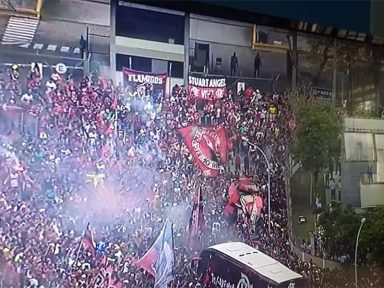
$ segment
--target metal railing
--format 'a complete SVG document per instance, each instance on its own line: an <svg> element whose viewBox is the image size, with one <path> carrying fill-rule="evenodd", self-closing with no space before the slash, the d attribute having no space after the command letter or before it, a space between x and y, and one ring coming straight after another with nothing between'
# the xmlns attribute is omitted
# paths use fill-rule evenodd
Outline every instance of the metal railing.
<svg viewBox="0 0 384 288"><path fill-rule="evenodd" d="M360 176L360 183L364 185L375 184L384 184L384 178L379 176L381 176L381 175L373 173L361 173Z"/></svg>

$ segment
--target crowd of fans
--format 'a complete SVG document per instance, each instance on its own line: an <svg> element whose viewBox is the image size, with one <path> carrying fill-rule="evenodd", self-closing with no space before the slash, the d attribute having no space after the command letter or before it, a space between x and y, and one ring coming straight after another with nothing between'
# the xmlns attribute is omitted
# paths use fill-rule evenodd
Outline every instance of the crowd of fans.
<svg viewBox="0 0 384 288"><path fill-rule="evenodd" d="M199 238L199 248L234 239L252 243L252 236L240 218L233 225L225 220L224 211L230 183L240 175L251 175L260 188L260 196L267 200L267 168L271 171L271 235L268 235L267 216L264 212L260 222L258 248L304 276L307 287L353 287L353 277L336 271L325 271L311 263L305 263L291 253L289 241L284 166L294 128L288 99L285 95L263 93L250 88L237 94L230 90L220 101L201 101L188 94L183 87L175 86L170 96L150 97L128 93L120 86L115 86L109 81L94 81L86 77L76 85L69 75L65 77L54 72L48 82L42 81L38 69L31 72L26 86L22 84L16 66L0 85L2 98L1 177L0 206L0 287L112 287L111 281L122 282L124 287L153 287L153 278L134 264L151 247L167 217L174 223L175 278L170 287L201 287L191 267L191 259L199 253L195 245L190 245L186 230L197 187L202 187L204 207L204 225ZM202 124L207 125L224 124L231 147L229 166L214 178L204 177L178 135L177 128ZM95 255L82 246L82 236L89 222L98 245ZM242 136L259 145L270 158L271 167L267 167L259 153L242 140ZM364 277L360 287L375 287L369 278ZM34 125L24 125L28 119L38 119Z"/></svg>

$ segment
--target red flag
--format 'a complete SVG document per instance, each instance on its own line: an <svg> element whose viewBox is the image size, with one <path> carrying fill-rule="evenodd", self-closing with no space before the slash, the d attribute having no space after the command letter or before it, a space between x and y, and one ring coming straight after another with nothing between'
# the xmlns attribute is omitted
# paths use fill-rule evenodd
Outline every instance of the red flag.
<svg viewBox="0 0 384 288"><path fill-rule="evenodd" d="M90 223L89 222L86 229L84 232L82 242L83 246L86 251L88 251L94 255L96 254L96 245L94 240L93 233L90 227Z"/></svg>
<svg viewBox="0 0 384 288"><path fill-rule="evenodd" d="M108 285L107 288L123 288L123 285L119 279L118 279L116 270L111 266L110 266L106 268L106 273L110 274L109 275L108 281Z"/></svg>
<svg viewBox="0 0 384 288"><path fill-rule="evenodd" d="M136 265L146 271L153 276L155 276L155 273L154 266L159 256L157 249L149 249L145 255L140 259L137 262L136 260Z"/></svg>
<svg viewBox="0 0 384 288"><path fill-rule="evenodd" d="M257 186L252 179L253 178L240 178L239 181L238 189L243 192L249 193L253 193L258 191L258 187Z"/></svg>
<svg viewBox="0 0 384 288"><path fill-rule="evenodd" d="M231 224L235 223L235 222L237 218L237 207L235 205L231 204L227 204L224 209L224 215L230 223Z"/></svg>
<svg viewBox="0 0 384 288"><path fill-rule="evenodd" d="M113 97L113 101L111 105L111 108L115 110L116 109L117 109L118 104L117 95L116 93Z"/></svg>
<svg viewBox="0 0 384 288"><path fill-rule="evenodd" d="M179 131L185 142L188 149L205 176L215 177L219 174L220 168L220 164L224 164L227 160L228 151L227 140L227 136L223 127L216 128L212 127L207 127L189 126L184 128L180 128Z"/></svg>
<svg viewBox="0 0 384 288"><path fill-rule="evenodd" d="M237 189L239 187L237 187L238 185L234 182L230 184L229 190L229 194L228 203L232 205L238 204L240 200L240 195Z"/></svg>
<svg viewBox="0 0 384 288"><path fill-rule="evenodd" d="M102 255L102 256L99 261L100 261L99 265L102 267L107 266L108 262L108 257L106 255Z"/></svg>
<svg viewBox="0 0 384 288"><path fill-rule="evenodd" d="M218 147L221 163L226 163L228 160L228 140L226 132L224 126L220 126L216 131L217 135Z"/></svg>

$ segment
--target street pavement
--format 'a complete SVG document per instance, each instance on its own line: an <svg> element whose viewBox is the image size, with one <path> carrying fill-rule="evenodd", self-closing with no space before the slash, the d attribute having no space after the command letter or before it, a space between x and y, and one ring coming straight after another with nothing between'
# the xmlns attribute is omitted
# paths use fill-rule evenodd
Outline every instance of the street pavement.
<svg viewBox="0 0 384 288"><path fill-rule="evenodd" d="M79 56L77 57L69 57L65 55L60 55L57 53L50 53L52 54L47 53L39 52L41 50L34 50L17 47L13 47L1 45L0 50L1 55L0 64L29 64L32 62L44 63L45 64L54 65L58 63L64 63L69 66L77 66L81 65L82 61Z"/></svg>
<svg viewBox="0 0 384 288"><path fill-rule="evenodd" d="M30 43L33 39L39 24L39 20L30 18L19 17L15 17L11 16L13 17L9 17L5 30L2 36L1 45L19 45L27 43Z"/></svg>
<svg viewBox="0 0 384 288"><path fill-rule="evenodd" d="M5 1L0 1L0 8L5 9L28 9L32 10L35 9L36 5L36 0L7 0Z"/></svg>
<svg viewBox="0 0 384 288"><path fill-rule="evenodd" d="M68 61L72 64L81 60L81 52L78 46L80 36L75 38L76 33L66 29L63 29L62 25L53 25L47 29L47 25L42 21L33 29L31 29L32 25L22 25L23 21L28 21L19 17L16 23L21 23L17 26L13 25L10 29L10 23L16 17L0 16L1 41L0 48L1 57L0 62L5 63L27 64L35 61L38 62L51 64Z"/></svg>
<svg viewBox="0 0 384 288"><path fill-rule="evenodd" d="M91 2L83 0L46 0L42 10L42 16L40 20L30 20L26 18L0 15L0 52L2 56L0 59L0 63L8 63L27 64L33 62L45 63L51 65L61 62L71 66L79 65L82 59L80 47L80 38L82 34L85 37L88 26L90 34L90 49L92 53L97 54L98 61L108 65L109 57L109 5L98 2Z"/></svg>
<svg viewBox="0 0 384 288"><path fill-rule="evenodd" d="M45 0L42 11L42 19L49 20L59 20L67 22L73 22L82 23L110 27L110 8L109 1L105 1L67 0Z"/></svg>
<svg viewBox="0 0 384 288"><path fill-rule="evenodd" d="M0 55L1 53L0 63L10 63L27 64L34 61L53 65L60 62L70 65L78 65L82 58L79 42L81 35L85 37L87 28L90 34L90 50L94 58L102 65L109 65L110 8L109 0L45 0L42 9L40 20L28 20L24 18L0 15ZM262 77L268 78L272 75L280 74L279 84L281 88L289 84L286 78L286 55L267 52L260 52L263 63L261 71ZM284 42L284 33L274 35L273 31L269 31L272 39ZM306 59L300 59L301 70L305 70ZM230 49L228 56L232 54L232 48L223 47L223 49ZM30 0L17 0L26 3ZM251 67L249 74L254 74Z"/></svg>

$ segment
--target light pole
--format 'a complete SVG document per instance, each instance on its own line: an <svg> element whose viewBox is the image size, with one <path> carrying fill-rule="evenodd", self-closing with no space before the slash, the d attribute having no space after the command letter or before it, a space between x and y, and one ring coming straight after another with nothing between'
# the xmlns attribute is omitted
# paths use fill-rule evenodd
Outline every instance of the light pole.
<svg viewBox="0 0 384 288"><path fill-rule="evenodd" d="M264 152L260 147L253 143L249 141L249 139L243 136L241 139L246 142L250 145L258 150L263 156L267 164L268 182L267 187L268 185L268 233L270 236L271 232L271 207L270 203L271 198L270 183L270 164L268 158Z"/></svg>
<svg viewBox="0 0 384 288"><path fill-rule="evenodd" d="M366 218L362 218L361 221L361 223L357 234L355 250L355 258L354 262L355 274L355 288L358 288L357 271L357 259L358 243L360 235L361 230L363 226L366 221Z"/></svg>

